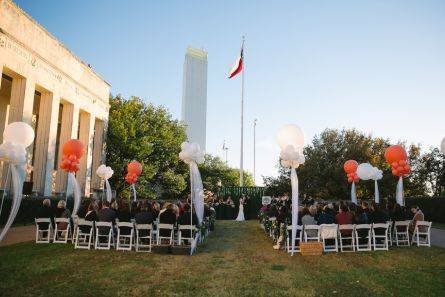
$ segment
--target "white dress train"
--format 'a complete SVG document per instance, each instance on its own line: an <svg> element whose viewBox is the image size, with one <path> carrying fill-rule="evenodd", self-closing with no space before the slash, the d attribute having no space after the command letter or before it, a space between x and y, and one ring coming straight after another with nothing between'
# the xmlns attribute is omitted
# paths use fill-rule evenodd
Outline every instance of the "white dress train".
<svg viewBox="0 0 445 297"><path fill-rule="evenodd" d="M239 221L245 221L244 214L244 210L243 212L244 207L243 203L240 203L238 215L236 219L234 220Z"/></svg>

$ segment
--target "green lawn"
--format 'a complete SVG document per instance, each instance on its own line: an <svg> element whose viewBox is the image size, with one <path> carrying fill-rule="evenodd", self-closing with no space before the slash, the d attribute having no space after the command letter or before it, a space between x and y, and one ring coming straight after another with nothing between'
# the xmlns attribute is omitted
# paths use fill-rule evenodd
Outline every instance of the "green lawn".
<svg viewBox="0 0 445 297"><path fill-rule="evenodd" d="M75 251L71 245L39 245L28 243L0 248L0 296L194 296L364 296L445 296L445 248L394 248L387 252L347 253L330 254L317 257L290 256L282 251L274 251L270 240L254 221L245 222L217 221L217 228L195 256L150 254L130 252L104 251Z"/></svg>

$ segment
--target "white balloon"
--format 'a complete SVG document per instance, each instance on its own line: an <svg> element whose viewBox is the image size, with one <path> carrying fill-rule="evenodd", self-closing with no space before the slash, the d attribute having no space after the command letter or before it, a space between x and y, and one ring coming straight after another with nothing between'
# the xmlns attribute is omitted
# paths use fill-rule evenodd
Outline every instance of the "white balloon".
<svg viewBox="0 0 445 297"><path fill-rule="evenodd" d="M26 123L22 122L14 122L8 125L7 125L4 131L3 136L3 142L10 142L18 144L25 148L32 144L34 140L35 135L34 131L32 127Z"/></svg>
<svg viewBox="0 0 445 297"><path fill-rule="evenodd" d="M445 136L442 140L441 145L441 152L445 154Z"/></svg>
<svg viewBox="0 0 445 297"><path fill-rule="evenodd" d="M114 172L111 167L107 166L103 164L97 168L96 173L100 178L107 180L112 177L112 176Z"/></svg>
<svg viewBox="0 0 445 297"><path fill-rule="evenodd" d="M293 146L292 145L288 145L285 149L281 151L280 155L281 163L283 167L289 167L298 168L300 164L304 164L305 160L305 156L304 158L302 147L297 149Z"/></svg>
<svg viewBox="0 0 445 297"><path fill-rule="evenodd" d="M293 124L289 124L282 126L278 132L277 136L277 140L278 144L283 151L287 146L291 145L295 147L296 148L302 148L304 145L304 134L302 130L297 126Z"/></svg>
<svg viewBox="0 0 445 297"><path fill-rule="evenodd" d="M193 161L194 162L198 164L200 164L204 162L204 158L205 154L197 143L193 143L183 142L181 145L181 151L179 154L179 158L188 164Z"/></svg>
<svg viewBox="0 0 445 297"><path fill-rule="evenodd" d="M372 178L374 171L374 167L368 163L362 163L358 165L357 170L357 174L360 179L364 180L368 180Z"/></svg>
<svg viewBox="0 0 445 297"><path fill-rule="evenodd" d="M8 141L3 143L0 146L0 160L8 161L9 162L15 164L22 164L26 162L26 150L22 145Z"/></svg>

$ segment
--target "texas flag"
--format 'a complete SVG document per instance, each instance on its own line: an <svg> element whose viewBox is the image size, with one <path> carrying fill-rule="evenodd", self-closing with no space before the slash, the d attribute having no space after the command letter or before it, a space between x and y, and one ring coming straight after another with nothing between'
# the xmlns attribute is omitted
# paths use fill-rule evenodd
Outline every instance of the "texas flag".
<svg viewBox="0 0 445 297"><path fill-rule="evenodd" d="M243 71L243 47L242 45L240 55L237 59L236 63L234 64L229 73L229 79L235 76L241 72Z"/></svg>

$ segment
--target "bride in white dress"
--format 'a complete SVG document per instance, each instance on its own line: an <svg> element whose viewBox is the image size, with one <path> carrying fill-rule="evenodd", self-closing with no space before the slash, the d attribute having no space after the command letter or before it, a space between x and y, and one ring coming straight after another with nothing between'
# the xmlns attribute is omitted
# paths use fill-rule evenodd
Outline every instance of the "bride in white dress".
<svg viewBox="0 0 445 297"><path fill-rule="evenodd" d="M245 221L244 214L244 198L240 198L239 210L237 218L234 220L239 221Z"/></svg>

